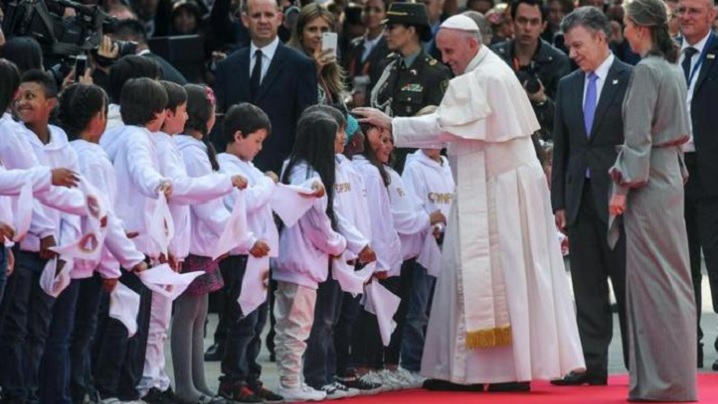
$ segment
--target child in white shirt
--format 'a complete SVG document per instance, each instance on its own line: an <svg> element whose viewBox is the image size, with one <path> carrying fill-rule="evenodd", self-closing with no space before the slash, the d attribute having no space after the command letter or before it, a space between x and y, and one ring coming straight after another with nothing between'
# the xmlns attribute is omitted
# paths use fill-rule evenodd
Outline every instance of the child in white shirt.
<svg viewBox="0 0 718 404"><path fill-rule="evenodd" d="M221 362L220 395L228 399L240 402L278 402L284 398L265 388L260 380L261 366L258 361L261 344L261 334L266 323L268 306L266 302L250 313L241 313L237 301L242 291L242 283L246 274L248 257L260 258L269 255L275 256L279 247L277 230L269 203L276 187L277 175L271 172L263 173L252 164L252 160L262 148L263 141L270 135L271 125L268 116L259 108L246 102L229 108L223 122L222 134L226 144L226 152L217 156L221 172L244 175L248 180L248 188L243 192L246 203L248 225L256 240L249 252L235 250L219 264L225 281L224 296L225 305L220 322L225 324L225 331L220 330L214 335L224 335L224 340L217 341L223 348L224 355ZM237 196L235 192L224 198L225 205L229 210L234 207Z"/></svg>
<svg viewBox="0 0 718 404"><path fill-rule="evenodd" d="M275 351L280 379L279 393L288 401L321 400L326 397L325 392L314 389L302 382L303 356L307 346L306 340L309 336L313 324L318 285L327 279L331 256L340 256L346 246L346 239L336 232L336 218L333 206L335 178L335 145L338 126L334 120L321 113L308 113L301 118L297 127L297 138L292 152L283 170L282 183L297 185L311 183L317 200L310 209L292 226L284 228L281 233L277 267L272 275L277 282L277 290L275 294Z"/></svg>

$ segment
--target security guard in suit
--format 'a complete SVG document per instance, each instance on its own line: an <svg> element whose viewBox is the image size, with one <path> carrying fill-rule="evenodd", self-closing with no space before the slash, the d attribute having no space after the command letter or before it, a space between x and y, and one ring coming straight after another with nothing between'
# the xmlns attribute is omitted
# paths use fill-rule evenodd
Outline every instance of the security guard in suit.
<svg viewBox="0 0 718 404"><path fill-rule="evenodd" d="M396 2L391 4L387 12L385 36L388 48L393 52L387 59L388 63L371 94L371 106L379 109L392 116L404 117L413 116L423 108L429 105L439 105L452 76L449 68L424 52L421 43L432 39L426 5L419 3L400 3ZM406 157L414 149L396 148L394 167L401 174Z"/></svg>

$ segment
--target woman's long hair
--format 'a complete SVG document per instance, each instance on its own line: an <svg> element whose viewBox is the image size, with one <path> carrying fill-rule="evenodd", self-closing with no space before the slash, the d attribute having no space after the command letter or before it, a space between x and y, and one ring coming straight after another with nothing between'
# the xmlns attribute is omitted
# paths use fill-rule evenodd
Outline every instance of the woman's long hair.
<svg viewBox="0 0 718 404"><path fill-rule="evenodd" d="M303 162L307 164L319 175L324 186L328 200L326 212L332 222L332 228L336 230L336 220L333 209L335 177L335 159L334 146L338 127L336 122L325 113L317 111L303 115L297 124L296 137L295 143L282 177L282 183L289 184L291 172L295 166Z"/></svg>
<svg viewBox="0 0 718 404"><path fill-rule="evenodd" d="M308 55L308 52L302 43L303 35L303 31L306 25L318 18L326 19L333 33L335 25L335 19L333 14L328 10L315 3L311 3L303 7L300 11L290 39L288 45ZM319 78L320 82L331 94L333 98L332 102L340 102L335 98L340 96L345 89L345 77L346 75L337 58L336 62L325 66Z"/></svg>
<svg viewBox="0 0 718 404"><path fill-rule="evenodd" d="M651 55L661 56L671 63L676 63L679 57L679 49L677 45L670 36L668 24L668 13L665 3L661 0L633 0L624 5L626 14L636 25L650 29L652 39L653 47L648 54Z"/></svg>

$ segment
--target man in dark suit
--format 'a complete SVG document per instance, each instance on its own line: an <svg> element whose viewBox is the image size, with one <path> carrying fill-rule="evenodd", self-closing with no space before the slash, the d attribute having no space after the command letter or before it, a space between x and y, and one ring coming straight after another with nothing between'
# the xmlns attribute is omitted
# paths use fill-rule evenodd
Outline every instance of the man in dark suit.
<svg viewBox="0 0 718 404"><path fill-rule="evenodd" d="M703 252L711 290L714 311L718 313L718 158L718 140L716 131L718 127L718 115L715 111L715 101L718 97L718 67L714 61L718 52L718 37L710 31L715 14L711 0L680 0L676 10L683 38L679 63L683 67L688 89L687 106L691 116L692 138L684 147L686 168L689 172L689 179L685 186L685 216L689 245L690 261L696 301L698 326L698 368L703 366L702 332L700 320L702 302L701 289L701 247ZM718 360L712 364L713 370L718 370ZM718 351L718 339L714 345Z"/></svg>
<svg viewBox="0 0 718 404"><path fill-rule="evenodd" d="M624 363L628 366L626 338L625 303L625 241L622 236L614 250L610 249L607 242L608 199L610 182L608 171L616 159L616 146L623 144L622 106L632 67L618 60L610 51L608 41L611 31L610 21L597 8L581 7L566 16L561 25L571 57L580 68L560 81L557 92L553 135L554 147L551 196L557 224L562 229L568 229L571 252L570 256L571 272L577 309L577 321L587 368L585 373L572 373L552 383L559 385L605 385L607 381L608 349L613 333L613 317L610 309L608 279L610 279L616 296L620 326L623 337Z"/></svg>
<svg viewBox="0 0 718 404"><path fill-rule="evenodd" d="M244 25L248 27L252 40L250 46L239 50L228 57L217 66L215 89L218 110L224 112L232 105L242 102L249 102L259 107L269 116L272 126L272 133L264 142L262 151L255 157L254 164L263 171L271 170L279 174L284 160L293 148L295 125L305 108L318 102L316 67L313 61L306 56L280 43L277 34L282 15L275 0L249 0L244 2L242 18ZM261 52L260 64L257 63L257 51Z"/></svg>
<svg viewBox="0 0 718 404"><path fill-rule="evenodd" d="M249 30L251 38L250 46L237 51L218 64L214 88L219 112L226 112L232 105L242 102L249 102L261 108L269 117L272 127L271 133L264 141L262 149L252 162L261 170L280 173L283 162L288 156L294 145L296 124L305 108L318 102L317 71L313 60L295 50L281 44L278 37L278 31L283 15L276 0L245 0L242 6L242 22ZM237 310L227 310L224 314L220 313L220 323L225 325L226 333L218 326L215 344L224 346L223 350L219 393L225 398L240 402L276 402L282 400L281 396L275 394L264 388L259 380L261 368L257 361L261 346L260 335L267 319L267 303L245 317L239 318ZM228 285L243 282L237 268L222 266L221 270L225 280L225 290L239 290ZM226 304L236 305L237 294L230 296L225 294Z"/></svg>

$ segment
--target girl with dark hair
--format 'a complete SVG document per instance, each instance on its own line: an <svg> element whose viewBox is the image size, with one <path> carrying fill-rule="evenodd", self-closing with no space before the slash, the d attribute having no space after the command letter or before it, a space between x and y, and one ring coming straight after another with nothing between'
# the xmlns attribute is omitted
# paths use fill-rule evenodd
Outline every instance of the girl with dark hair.
<svg viewBox="0 0 718 404"><path fill-rule="evenodd" d="M388 131L362 122L359 126L365 135L364 152L353 157L353 166L362 175L366 187L369 209L372 213L370 220L372 247L376 253L376 263L375 278L382 279L399 276L402 262L401 242L393 221L392 210L389 189L392 180L388 168L392 148L391 135ZM395 378L388 377L386 370L379 374L383 367L383 347L379 334L376 317L365 311L361 311L353 342L353 357L356 362L357 374L364 382L389 388L396 382Z"/></svg>
<svg viewBox="0 0 718 404"><path fill-rule="evenodd" d="M175 300L171 334L171 342L176 394L180 402L221 403L225 402L224 398L216 397L206 384L203 352L204 325L207 313L208 294L222 288L224 284L218 261L211 258L215 252L216 245L232 215L223 204L222 199L217 198L203 203L195 203L190 206L190 235L189 254L183 264L183 272L201 271L205 273L193 281L185 292ZM213 147L205 141L215 122L215 104L214 95L210 88L199 85L189 84L184 87L187 94L187 119L182 133L173 138L181 154L188 175L194 178L203 177L216 172L218 167ZM239 249L249 250L248 240L237 240Z"/></svg>
<svg viewBox="0 0 718 404"><path fill-rule="evenodd" d="M342 66L338 63L336 54L337 50L322 49L322 37L325 32L334 32L335 22L334 14L317 3L312 3L302 7L298 17L288 45L304 53L315 61L317 71L319 87L319 104L330 104L342 102L342 94L345 90L345 74Z"/></svg>
<svg viewBox="0 0 718 404"><path fill-rule="evenodd" d="M614 184L609 204L610 224L623 214L626 244L626 310L630 368L629 401L697 401L696 361L696 313L684 216L684 184L687 177L681 145L690 140L690 123L686 103L687 96L686 77L677 64L677 49L669 34L666 6L662 0L633 0L625 5L625 37L633 50L643 58L633 70L623 104L624 144L610 173ZM619 236L618 226L609 226L609 242L614 243Z"/></svg>
<svg viewBox="0 0 718 404"><path fill-rule="evenodd" d="M118 192L115 171L106 154L98 143L106 127L108 99L106 93L97 85L75 84L64 90L60 97L59 110L59 118L71 141L70 145L77 154L79 172L106 198L104 204L110 213L108 224L108 233L101 257L98 261L75 260L73 270L73 281L78 283L74 297L79 304L75 304L73 325L55 331L65 333L69 343L69 367L46 366L51 370L63 374L65 368L70 370L69 383L63 391L43 390L43 398L69 397L74 402L82 401L86 394L91 394L92 387L87 385L91 375L90 354L91 343L97 329L99 305L102 292L110 293L114 289L121 275L120 266L138 271L146 267L143 254L137 250L131 240L127 238L124 228L114 214L114 203ZM63 293L56 303L57 308L62 299L70 296ZM50 381L54 375L45 375ZM87 224L83 220L83 228Z"/></svg>
<svg viewBox="0 0 718 404"><path fill-rule="evenodd" d="M340 256L346 248L346 239L336 231L337 221L333 205L335 190L335 163L334 156L336 135L338 127L335 121L322 112L304 114L297 124L297 137L293 150L285 164L281 178L284 184L301 185L314 190L311 196L317 198L312 207L293 225L285 227L281 233L279 244L279 256L272 276L277 282L274 311L276 319L275 332L275 351L280 380L279 393L288 401L315 401L324 399L327 393L315 389L302 382L303 358L307 346L306 342L313 324L318 285L327 279L331 256Z"/></svg>
<svg viewBox="0 0 718 404"><path fill-rule="evenodd" d="M248 273L248 262L269 256L277 257L279 244L277 230L269 202L279 178L272 172L263 173L252 164L254 157L261 151L263 142L270 135L271 125L268 117L259 107L246 103L232 106L227 112L223 121L222 136L227 150L217 156L220 166L220 172L245 176L248 180L248 187L244 194L247 210L247 223L256 240L249 251L234 250L219 264L225 281L224 298L225 305L220 311L220 323L215 334L215 343L219 345L224 353L222 360L219 393L225 398L243 403L256 402L279 402L282 397L263 387L260 377L262 368L258 360L261 335L267 320L268 304L264 303L250 312L244 310L236 303L242 291L245 276L259 276L255 273ZM231 209L235 206L236 198L240 197L236 191L224 198L224 207Z"/></svg>

